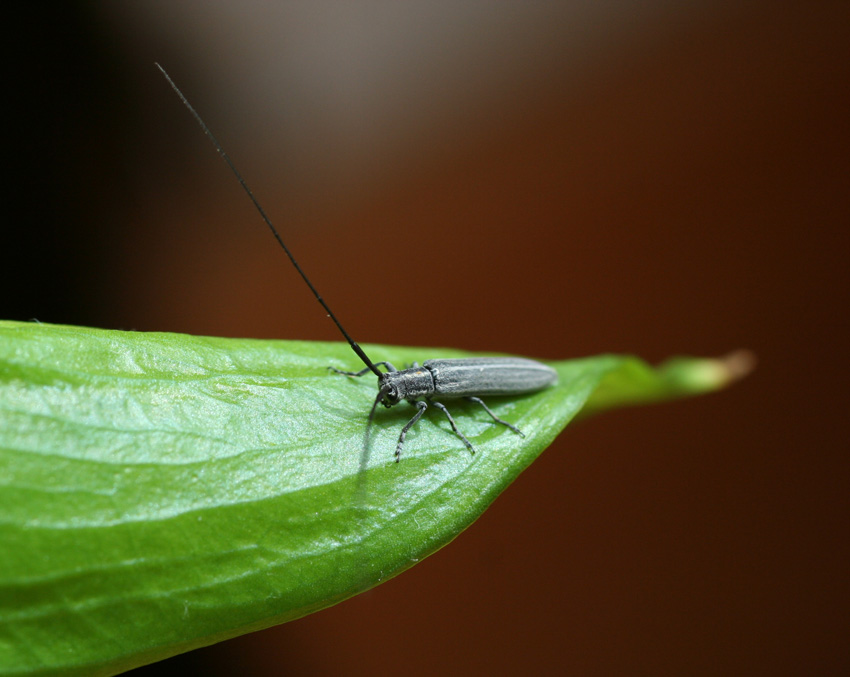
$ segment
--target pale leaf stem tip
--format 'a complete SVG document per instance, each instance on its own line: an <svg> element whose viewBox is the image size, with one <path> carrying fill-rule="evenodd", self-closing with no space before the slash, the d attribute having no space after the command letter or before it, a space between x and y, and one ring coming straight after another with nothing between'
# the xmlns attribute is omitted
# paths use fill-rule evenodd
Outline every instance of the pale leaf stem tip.
<svg viewBox="0 0 850 677"><path fill-rule="evenodd" d="M738 349L718 359L718 361L724 370L726 379L729 383L739 380L750 374L755 369L758 360L754 352L746 349Z"/></svg>

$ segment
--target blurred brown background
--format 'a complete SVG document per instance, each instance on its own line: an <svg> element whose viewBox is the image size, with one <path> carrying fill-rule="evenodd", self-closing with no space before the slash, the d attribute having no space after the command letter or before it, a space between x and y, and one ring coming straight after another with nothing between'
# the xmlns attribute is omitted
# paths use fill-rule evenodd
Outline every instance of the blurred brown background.
<svg viewBox="0 0 850 677"><path fill-rule="evenodd" d="M848 658L847 234L850 180L850 4L843 2L305 2L202 2L18 4L9 14L7 163L14 171L4 209L2 318L234 336L338 340L337 336L203 136L152 65L159 60L181 85L237 163L317 286L358 341L499 351L553 359L612 351L635 353L655 362L673 354L717 355L744 346L758 353L759 368L748 380L722 394L652 408L613 413L571 428L458 540L412 570L364 595L300 620L141 669L137 675L518 674L845 674Z"/></svg>

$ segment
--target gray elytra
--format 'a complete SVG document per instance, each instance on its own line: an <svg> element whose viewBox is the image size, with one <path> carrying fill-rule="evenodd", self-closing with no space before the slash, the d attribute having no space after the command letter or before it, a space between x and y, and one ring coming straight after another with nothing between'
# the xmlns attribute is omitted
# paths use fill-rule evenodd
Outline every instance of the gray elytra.
<svg viewBox="0 0 850 677"><path fill-rule="evenodd" d="M395 449L395 459L398 463L408 431L419 421L430 404L440 410L447 418L453 431L472 454L475 448L460 431L445 405L435 399L465 399L481 405L495 422L505 426L520 436L525 436L518 428L496 416L479 397L494 395L521 395L541 390L554 384L558 378L555 370L539 362L525 358L507 357L489 357L432 359L399 371L389 362L372 362L363 350L349 335L301 268L229 157L199 115L163 68L156 64L177 95L193 116L231 170L297 271L356 354L367 367L356 372L330 368L337 373L358 378L370 371L378 377L378 392L369 414L365 444L368 449L369 432L378 403L390 408L405 400L418 409L402 429ZM380 371L378 366L383 366L386 371Z"/></svg>

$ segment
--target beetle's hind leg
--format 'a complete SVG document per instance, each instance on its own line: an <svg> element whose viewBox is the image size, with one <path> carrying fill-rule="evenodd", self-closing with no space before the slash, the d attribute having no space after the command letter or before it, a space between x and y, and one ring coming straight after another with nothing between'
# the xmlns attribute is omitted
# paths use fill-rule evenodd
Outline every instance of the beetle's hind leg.
<svg viewBox="0 0 850 677"><path fill-rule="evenodd" d="M359 377L371 371L370 367L366 367L357 372L341 370L331 366L327 369L336 373L348 376ZM374 363L376 367L381 365L385 367L388 372L394 372L398 370L389 362L382 361Z"/></svg>
<svg viewBox="0 0 850 677"><path fill-rule="evenodd" d="M471 396L464 398L470 401L480 404L491 417L494 421L507 427L522 437L526 437L523 432L508 422L503 420L496 416L494 412L478 397Z"/></svg>
<svg viewBox="0 0 850 677"><path fill-rule="evenodd" d="M433 400L429 400L431 404L432 404L443 412L448 419L454 432L461 440L470 452L472 454L476 453L472 445L466 437L459 431L453 418L446 407L441 403Z"/></svg>

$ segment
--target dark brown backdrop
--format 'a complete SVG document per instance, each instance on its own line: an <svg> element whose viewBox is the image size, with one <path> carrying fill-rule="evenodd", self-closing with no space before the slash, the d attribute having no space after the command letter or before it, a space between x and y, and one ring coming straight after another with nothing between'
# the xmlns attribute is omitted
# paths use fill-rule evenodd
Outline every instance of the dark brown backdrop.
<svg viewBox="0 0 850 677"><path fill-rule="evenodd" d="M654 361L676 353L714 355L745 346L760 357L757 373L728 392L686 402L610 414L571 428L457 541L394 581L315 615L143 669L137 674L548 674L837 674L847 670L847 227L850 222L848 118L850 19L846 3L750 3L706 4L691 20L668 21L595 57L584 69L553 61L437 127L404 136L394 156L334 184L334 139L316 139L307 179L292 187L300 167L281 159L281 170L239 143L236 119L209 120L278 222L318 286L358 341L457 347L558 358L612 351L638 354ZM180 31L153 39L149 30L133 41L115 30L116 14L67 6L62 10L15 9L25 40L13 80L12 160L19 168L4 228L6 271L2 316L111 327L241 336L337 340L332 326L299 282L235 185L150 65L162 59L203 111L204 80L236 76L202 71L181 48Z"/></svg>

